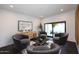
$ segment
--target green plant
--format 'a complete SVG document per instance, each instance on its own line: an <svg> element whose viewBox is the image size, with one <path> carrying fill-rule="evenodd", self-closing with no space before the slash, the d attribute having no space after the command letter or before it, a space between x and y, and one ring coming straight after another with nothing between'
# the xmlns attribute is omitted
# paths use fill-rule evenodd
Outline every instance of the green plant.
<svg viewBox="0 0 79 59"><path fill-rule="evenodd" d="M39 28L42 32L43 30L43 28L41 23L40 22Z"/></svg>

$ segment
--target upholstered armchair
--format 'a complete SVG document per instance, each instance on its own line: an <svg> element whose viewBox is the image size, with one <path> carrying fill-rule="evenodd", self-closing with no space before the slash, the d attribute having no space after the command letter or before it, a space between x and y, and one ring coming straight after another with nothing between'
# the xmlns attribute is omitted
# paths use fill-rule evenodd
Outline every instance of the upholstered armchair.
<svg viewBox="0 0 79 59"><path fill-rule="evenodd" d="M54 38L53 36L53 42L59 45L65 45L67 41L68 35L70 34L66 33L58 33L60 34L56 34Z"/></svg>
<svg viewBox="0 0 79 59"><path fill-rule="evenodd" d="M39 35L36 39L36 44L39 45L44 45L46 43L47 39L47 33L43 31L38 33L40 34Z"/></svg>
<svg viewBox="0 0 79 59"><path fill-rule="evenodd" d="M26 35L19 34L15 34L14 36L13 34L13 38L12 36L14 43L15 47L20 51L28 46L30 43L29 37Z"/></svg>

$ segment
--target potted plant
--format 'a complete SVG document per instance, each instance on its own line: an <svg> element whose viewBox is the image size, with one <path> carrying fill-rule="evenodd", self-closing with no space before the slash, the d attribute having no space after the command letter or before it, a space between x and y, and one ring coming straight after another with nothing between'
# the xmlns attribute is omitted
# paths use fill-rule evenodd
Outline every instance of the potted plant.
<svg viewBox="0 0 79 59"><path fill-rule="evenodd" d="M40 22L39 29L41 31L43 31L43 27L41 23Z"/></svg>

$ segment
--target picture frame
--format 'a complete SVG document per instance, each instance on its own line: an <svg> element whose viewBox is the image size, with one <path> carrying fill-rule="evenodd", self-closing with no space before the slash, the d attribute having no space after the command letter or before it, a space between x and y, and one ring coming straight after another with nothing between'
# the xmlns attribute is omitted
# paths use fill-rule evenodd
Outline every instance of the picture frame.
<svg viewBox="0 0 79 59"><path fill-rule="evenodd" d="M33 23L30 21L25 21L19 20L18 23L18 31L22 32L31 31L33 30Z"/></svg>

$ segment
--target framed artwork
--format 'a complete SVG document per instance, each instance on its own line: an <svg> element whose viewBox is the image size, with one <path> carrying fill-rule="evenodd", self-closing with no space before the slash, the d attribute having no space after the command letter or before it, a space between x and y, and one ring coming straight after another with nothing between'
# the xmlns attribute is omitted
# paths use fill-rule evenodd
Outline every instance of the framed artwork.
<svg viewBox="0 0 79 59"><path fill-rule="evenodd" d="M18 23L18 31L22 32L27 31L32 31L33 30L33 26L32 22L28 21L23 21L19 20Z"/></svg>

